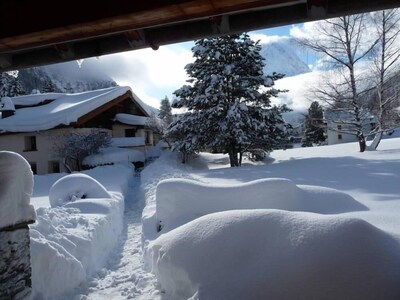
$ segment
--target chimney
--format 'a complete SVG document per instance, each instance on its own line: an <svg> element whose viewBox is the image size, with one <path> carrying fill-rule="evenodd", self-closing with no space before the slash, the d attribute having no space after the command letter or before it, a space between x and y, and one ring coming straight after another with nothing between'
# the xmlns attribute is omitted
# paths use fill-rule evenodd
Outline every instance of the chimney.
<svg viewBox="0 0 400 300"><path fill-rule="evenodd" d="M15 111L15 107L10 97L2 97L0 101L0 106L1 118L3 119L11 116L14 115Z"/></svg>

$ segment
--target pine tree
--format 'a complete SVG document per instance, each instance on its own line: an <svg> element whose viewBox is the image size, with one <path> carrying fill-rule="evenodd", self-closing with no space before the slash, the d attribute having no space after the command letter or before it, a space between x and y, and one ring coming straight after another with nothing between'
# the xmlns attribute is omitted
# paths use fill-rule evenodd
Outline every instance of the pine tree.
<svg viewBox="0 0 400 300"><path fill-rule="evenodd" d="M313 146L313 144L319 144L325 141L326 138L323 126L323 109L320 104L316 101L311 103L311 104L308 110L308 114L305 120L305 138L303 142L302 146L305 147Z"/></svg>
<svg viewBox="0 0 400 300"><path fill-rule="evenodd" d="M12 93L11 92L11 88L14 78L14 77L6 73L1 73L0 78L0 97L13 97Z"/></svg>
<svg viewBox="0 0 400 300"><path fill-rule="evenodd" d="M167 96L162 100L161 100L159 113L158 115L161 120L163 120L168 126L172 121L172 111L171 107L170 102Z"/></svg>
<svg viewBox="0 0 400 300"><path fill-rule="evenodd" d="M50 78L47 78L44 83L43 86L43 93L51 93L56 91L55 85L53 83Z"/></svg>
<svg viewBox="0 0 400 300"><path fill-rule="evenodd" d="M22 86L20 79L17 77L13 77L11 80L11 84L9 90L9 96L12 97L23 95L25 94L25 92Z"/></svg>
<svg viewBox="0 0 400 300"><path fill-rule="evenodd" d="M241 166L242 154L257 147L269 151L287 139L286 126L281 116L282 112L287 111L287 107L271 107L270 98L278 95L282 91L272 88L274 81L284 76L274 73L270 76L263 76L264 60L260 53L261 48L259 44L251 40L247 34L242 34L197 40L192 50L195 61L185 67L188 75L190 85L185 85L173 93L178 97L171 105L175 108L187 108L187 113L178 116L170 125L167 134L173 141L172 149L178 150L186 154L203 150L209 150L215 152L228 153L231 166ZM261 87L268 88L261 91Z"/></svg>

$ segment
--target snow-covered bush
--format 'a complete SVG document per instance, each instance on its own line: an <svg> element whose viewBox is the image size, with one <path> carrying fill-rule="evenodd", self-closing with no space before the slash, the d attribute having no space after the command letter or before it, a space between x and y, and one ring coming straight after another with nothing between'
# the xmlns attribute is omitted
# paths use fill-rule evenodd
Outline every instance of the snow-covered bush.
<svg viewBox="0 0 400 300"><path fill-rule="evenodd" d="M302 185L296 185L292 180L281 178L266 178L230 186L224 185L214 185L204 184L197 181L185 179L166 179L158 182L156 196L156 213L159 230L164 233L199 217L211 213L229 210L242 209L279 209L293 211L304 211L315 212L325 214L367 209L348 194L333 189Z"/></svg>
<svg viewBox="0 0 400 300"><path fill-rule="evenodd" d="M293 212L270 210L237 210L212 214L204 216L162 235L149 246L153 267L161 286L172 299L210 299L214 300L253 299L336 299L400 299L400 286L398 282L400 275L400 244L389 235L365 221L358 219L299 212Z"/></svg>
<svg viewBox="0 0 400 300"><path fill-rule="evenodd" d="M145 156L143 152L136 150L123 148L113 147L108 147L99 150L99 153L88 156L84 158L82 164L88 166L93 167L98 166L112 164L127 162L145 162Z"/></svg>
<svg viewBox="0 0 400 300"><path fill-rule="evenodd" d="M65 176L61 178L54 183L50 189L49 194L49 200L52 207L62 206L63 205L70 202L73 202L79 199L94 198L110 198L112 197L108 192L103 185L93 178L85 174L77 173Z"/></svg>
<svg viewBox="0 0 400 300"><path fill-rule="evenodd" d="M87 130L68 132L64 134L53 138L53 151L56 156L62 158L64 166L68 172L79 171L83 170L82 163L85 157L99 153L102 148L108 148L111 144L111 134L109 131L102 129L91 129L89 133Z"/></svg>

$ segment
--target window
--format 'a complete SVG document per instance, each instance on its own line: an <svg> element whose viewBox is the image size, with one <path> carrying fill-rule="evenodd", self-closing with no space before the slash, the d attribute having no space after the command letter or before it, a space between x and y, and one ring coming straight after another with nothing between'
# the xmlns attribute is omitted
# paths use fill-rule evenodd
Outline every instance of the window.
<svg viewBox="0 0 400 300"><path fill-rule="evenodd" d="M338 134L338 140L342 140L342 134Z"/></svg>
<svg viewBox="0 0 400 300"><path fill-rule="evenodd" d="M25 139L25 147L24 151L37 151L36 136L26 136Z"/></svg>
<svg viewBox="0 0 400 300"><path fill-rule="evenodd" d="M150 144L150 132L149 131L145 131L145 142L146 144Z"/></svg>
<svg viewBox="0 0 400 300"><path fill-rule="evenodd" d="M35 162L29 162L31 169L33 174L36 175L37 173L37 163Z"/></svg>
<svg viewBox="0 0 400 300"><path fill-rule="evenodd" d="M48 172L51 173L60 173L60 166L59 161L49 161L48 164Z"/></svg>
<svg viewBox="0 0 400 300"><path fill-rule="evenodd" d="M337 129L340 130L342 129L342 126L341 125L337 125Z"/></svg>
<svg viewBox="0 0 400 300"><path fill-rule="evenodd" d="M136 129L132 128L128 129L125 129L125 137L135 137L136 135Z"/></svg>

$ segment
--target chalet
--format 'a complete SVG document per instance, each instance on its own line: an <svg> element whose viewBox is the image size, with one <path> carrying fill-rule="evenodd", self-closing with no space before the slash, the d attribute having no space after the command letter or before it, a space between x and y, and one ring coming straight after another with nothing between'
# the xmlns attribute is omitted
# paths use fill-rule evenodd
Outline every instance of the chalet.
<svg viewBox="0 0 400 300"><path fill-rule="evenodd" d="M355 130L354 124L353 117L352 113L346 111L342 111L324 110L324 121L326 128L327 144L329 145L352 142L356 142L358 137L354 134ZM377 122L376 117L368 112L364 112L362 115L362 127L365 137L375 128Z"/></svg>
<svg viewBox="0 0 400 300"><path fill-rule="evenodd" d="M151 114L149 107L142 102L128 87L114 87L105 89L74 94L54 93L29 95L10 98L2 98L0 105L0 150L7 150L21 154L30 163L32 170L35 174L42 174L66 171L60 159L54 152L53 147L55 139L66 134L73 132L85 133L90 131L94 128L100 128L108 133L112 138L113 146L140 150L144 152L155 143L153 132L146 125L147 119Z"/></svg>

